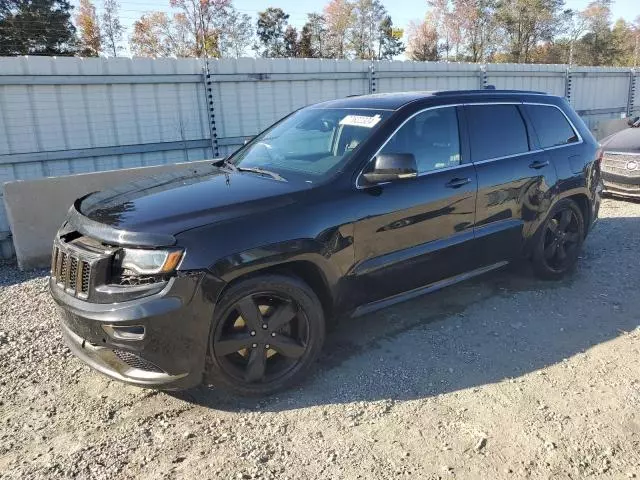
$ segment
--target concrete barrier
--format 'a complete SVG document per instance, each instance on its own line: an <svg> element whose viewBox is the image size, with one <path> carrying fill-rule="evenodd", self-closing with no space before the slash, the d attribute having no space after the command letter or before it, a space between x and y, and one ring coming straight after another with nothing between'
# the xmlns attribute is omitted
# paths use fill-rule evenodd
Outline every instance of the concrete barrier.
<svg viewBox="0 0 640 480"><path fill-rule="evenodd" d="M4 200L13 239L18 264L21 269L29 269L49 266L52 243L55 233L63 221L69 208L75 199L92 192L109 188L124 183L159 174L189 169L197 172L206 170L213 160L107 171L31 180L8 182L4 184Z"/></svg>
<svg viewBox="0 0 640 480"><path fill-rule="evenodd" d="M594 135L598 141L602 140L609 136L627 128L628 128L628 118L622 118L618 119L615 119L598 122L597 126L593 130Z"/></svg>

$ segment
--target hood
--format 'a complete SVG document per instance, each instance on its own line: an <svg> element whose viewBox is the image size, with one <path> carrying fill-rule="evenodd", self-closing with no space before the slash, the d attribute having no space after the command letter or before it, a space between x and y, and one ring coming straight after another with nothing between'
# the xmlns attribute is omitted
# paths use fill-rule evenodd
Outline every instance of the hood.
<svg viewBox="0 0 640 480"><path fill-rule="evenodd" d="M605 151L631 153L640 153L640 128L628 128L608 137L602 141L602 145Z"/></svg>
<svg viewBox="0 0 640 480"><path fill-rule="evenodd" d="M249 172L228 172L213 167L204 171L182 171L145 178L112 189L91 194L77 202L79 212L92 221L123 231L175 235L189 229L234 218L266 211L293 203L292 193L308 188L306 184L280 181Z"/></svg>

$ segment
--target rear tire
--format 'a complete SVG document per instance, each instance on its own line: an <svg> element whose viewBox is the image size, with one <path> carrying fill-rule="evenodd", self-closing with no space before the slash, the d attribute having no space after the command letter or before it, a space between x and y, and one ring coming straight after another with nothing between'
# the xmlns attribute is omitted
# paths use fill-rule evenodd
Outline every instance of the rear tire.
<svg viewBox="0 0 640 480"><path fill-rule="evenodd" d="M325 338L325 322L322 306L317 296L307 284L297 278L281 275L262 275L243 280L232 286L224 293L215 310L210 333L205 376L205 382L238 395L247 396L262 396L271 394L286 388L299 381L307 372L320 353Z"/></svg>
<svg viewBox="0 0 640 480"><path fill-rule="evenodd" d="M574 270L581 250L585 235L584 217L579 206L572 199L562 199L554 205L547 218L536 234L532 259L533 270L538 277L547 280L557 280Z"/></svg>

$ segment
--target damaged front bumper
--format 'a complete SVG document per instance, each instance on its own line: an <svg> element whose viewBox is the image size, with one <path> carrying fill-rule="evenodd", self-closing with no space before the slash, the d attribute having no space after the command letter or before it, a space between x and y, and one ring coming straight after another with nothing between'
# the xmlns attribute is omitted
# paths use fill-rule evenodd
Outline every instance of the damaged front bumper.
<svg viewBox="0 0 640 480"><path fill-rule="evenodd" d="M210 324L217 295L222 287L222 282L206 273L200 272L179 275L170 279L164 289L158 293L142 298L125 302L108 304L91 303L70 295L52 279L50 285L52 296L60 307L60 321L64 340L75 355L93 368L114 379L140 386L174 390L186 389L201 383L205 364Z"/></svg>

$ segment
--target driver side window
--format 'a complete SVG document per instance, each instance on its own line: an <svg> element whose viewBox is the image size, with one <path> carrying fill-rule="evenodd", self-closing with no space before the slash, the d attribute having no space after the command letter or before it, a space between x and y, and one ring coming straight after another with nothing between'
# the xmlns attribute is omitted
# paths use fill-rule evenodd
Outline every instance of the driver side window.
<svg viewBox="0 0 640 480"><path fill-rule="evenodd" d="M380 154L405 154L409 153L415 156L419 174L440 169L459 165L461 161L457 112L455 107L447 107L427 110L413 117L394 134L380 152Z"/></svg>

